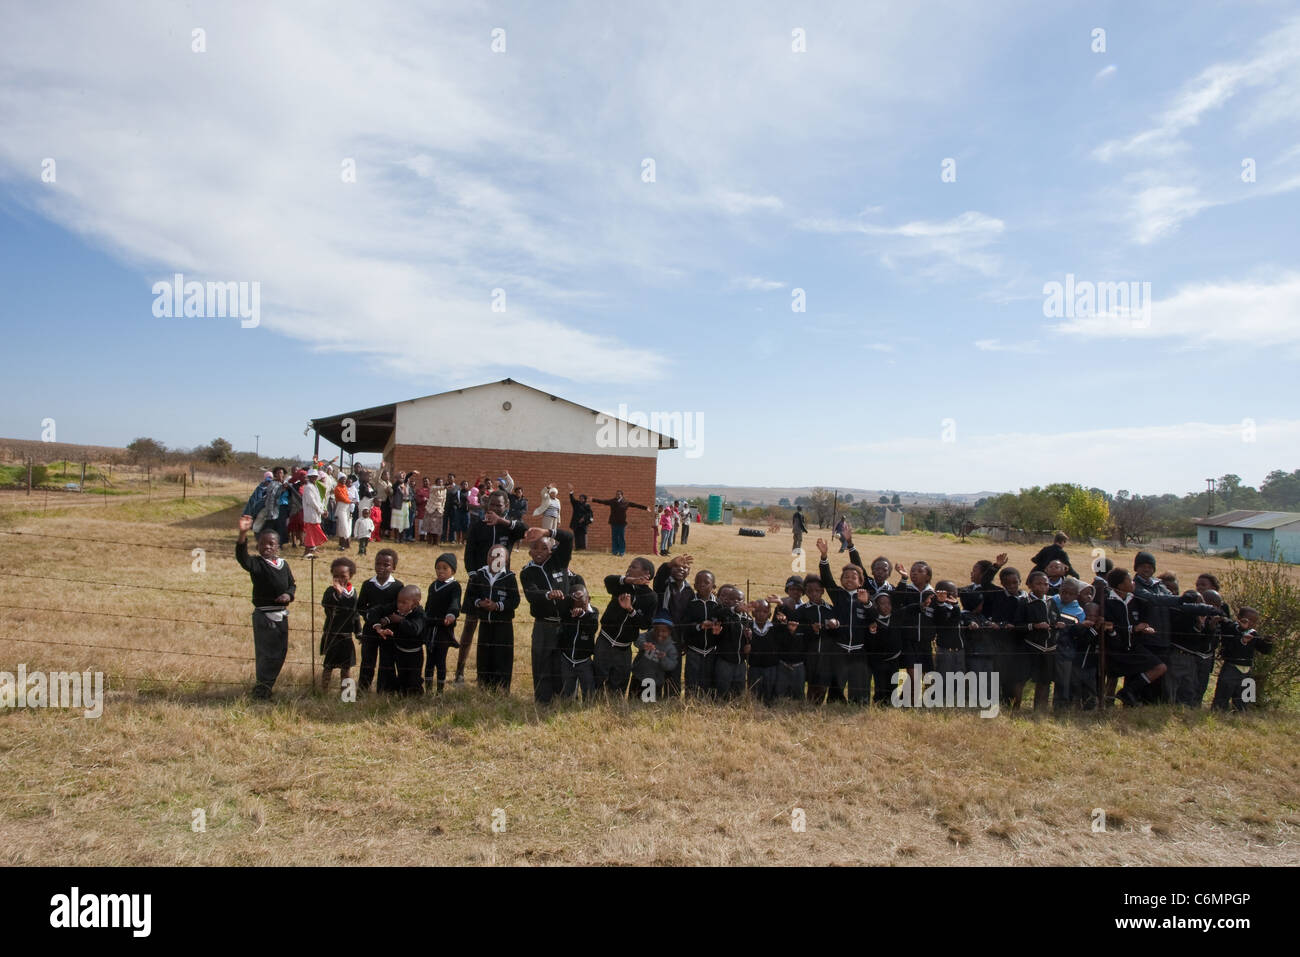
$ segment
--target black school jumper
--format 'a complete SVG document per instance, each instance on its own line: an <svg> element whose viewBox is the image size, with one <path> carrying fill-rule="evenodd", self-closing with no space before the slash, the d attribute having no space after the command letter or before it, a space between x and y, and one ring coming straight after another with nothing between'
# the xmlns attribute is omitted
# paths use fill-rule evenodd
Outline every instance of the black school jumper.
<svg viewBox="0 0 1300 957"><path fill-rule="evenodd" d="M362 625L358 611L359 591L350 585L347 591L341 594L331 585L325 591L321 601L325 614L325 621L321 637L320 650L323 657L322 669L329 670L337 668L349 669L356 664L356 652L353 638L360 636Z"/></svg>
<svg viewBox="0 0 1300 957"><path fill-rule="evenodd" d="M624 583L624 576L610 575L604 579L604 587L612 598L601 617L593 663L596 688L616 697L629 694L629 679L632 668L632 647L641 632L649 629L657 607L658 597L648 585L631 586ZM623 610L617 598L624 593L632 596L632 611ZM630 693L640 693L634 687Z"/></svg>
<svg viewBox="0 0 1300 957"><path fill-rule="evenodd" d="M870 676L868 646L870 636L870 626L877 616L871 603L858 600L856 592L849 592L834 581L828 561L824 559L819 562L819 574L825 593L834 609L832 616L840 622L840 628L836 630L835 640L830 650L830 700L844 701L847 686L847 700L857 703L865 703L870 697ZM857 553L855 549L850 552L851 560L857 565Z"/></svg>
<svg viewBox="0 0 1300 957"><path fill-rule="evenodd" d="M746 631L752 623L752 619L737 612L733 609L729 610L719 605L718 618L724 624L721 633L716 636L717 650L714 665L714 687L720 697L731 698L743 695L746 685L746 663L743 652Z"/></svg>
<svg viewBox="0 0 1300 957"><path fill-rule="evenodd" d="M590 702L595 688L594 670L592 657L595 650L600 616L589 604L581 616L573 617L570 610L569 617L559 626L558 647L556 654L560 661L561 671L561 685L557 690L561 697L575 698L580 687L584 703Z"/></svg>
<svg viewBox="0 0 1300 957"><path fill-rule="evenodd" d="M1273 649L1273 638L1258 634L1254 629L1243 628L1238 622L1226 620L1219 623L1221 642L1220 652L1223 660L1215 690L1212 707L1217 710L1246 710L1253 702L1246 699L1245 689L1254 660L1255 653L1271 653ZM1254 694L1249 696L1253 699L1257 697L1257 687Z"/></svg>
<svg viewBox="0 0 1300 957"><path fill-rule="evenodd" d="M393 648L396 677L396 690L403 695L417 695L423 693L422 670L426 640L426 619L424 610L417 604L400 620L391 621L386 627L394 633L385 643Z"/></svg>
<svg viewBox="0 0 1300 957"><path fill-rule="evenodd" d="M773 617L777 631L776 638L778 665L775 694L779 697L800 700L805 696L806 673L805 660L805 640L800 625L799 605L787 604L787 598L775 607Z"/></svg>
<svg viewBox="0 0 1300 957"><path fill-rule="evenodd" d="M256 682L252 693L254 697L269 698L287 656L288 644L288 607L277 603L275 599L284 593L293 598L296 590L294 578L287 562L282 558L276 563L268 562L259 555L254 558L249 555L246 541L237 541L235 552L237 561L249 573L252 586L252 622L254 643Z"/></svg>
<svg viewBox="0 0 1300 957"><path fill-rule="evenodd" d="M385 644L373 628L374 623L395 610L397 597L404 586L400 580L391 577L382 585L373 577L362 585L358 608L363 617L363 628L360 640L361 648L361 658L357 684L358 690L369 691L375 678L377 662L379 670L377 690L383 692L396 690L396 669L391 647L381 655L381 647Z"/></svg>
<svg viewBox="0 0 1300 957"><path fill-rule="evenodd" d="M476 668L480 688L509 691L513 672L514 654L513 618L520 601L520 594L515 574L507 569L494 574L486 566L471 572L466 590L465 605L474 608L479 617L479 639L477 647ZM490 609L477 608L475 604L480 599L494 602L494 607Z"/></svg>
<svg viewBox="0 0 1300 957"><path fill-rule="evenodd" d="M531 662L534 697L538 703L549 703L560 690L562 682L561 662L557 652L559 631L570 611L569 595L576 585L586 585L581 576L571 572L568 566L573 552L574 536L569 530L558 530L552 534L557 544L543 563L531 561L519 572L519 583L534 620L531 638ZM559 590L563 597L557 599L547 598L548 592Z"/></svg>
<svg viewBox="0 0 1300 957"><path fill-rule="evenodd" d="M453 578L446 581L434 581L429 587L425 604L427 654L424 675L427 691L436 671L437 690L441 692L444 688L446 673L446 660L448 649L458 645L454 637L455 622L450 626L443 624L446 616L458 617L461 609L461 584Z"/></svg>
<svg viewBox="0 0 1300 957"><path fill-rule="evenodd" d="M686 648L685 677L685 688L687 693L712 694L715 689L715 669L718 649L717 638L707 624L720 618L721 606L714 598L703 599L697 596L686 607L681 626Z"/></svg>
<svg viewBox="0 0 1300 957"><path fill-rule="evenodd" d="M784 627L778 629L775 623L770 619L761 626L751 620L749 624L748 686L751 695L766 704L771 704L776 699L777 676L779 672L778 639Z"/></svg>
<svg viewBox="0 0 1300 957"><path fill-rule="evenodd" d="M833 656L831 649L836 645L832 630L825 624L834 617L834 609L824 601L817 603L807 601L798 606L797 613L800 623L800 629L804 642L804 660L810 700L812 700L812 689L830 688L834 678L832 670ZM818 704L825 699L817 699Z"/></svg>
<svg viewBox="0 0 1300 957"><path fill-rule="evenodd" d="M684 624L686 609L696 596L689 582L676 583L671 576L671 563L665 562L660 565L656 572L652 587L658 598L657 611L674 622L673 637L677 649L676 664L666 667L665 694L671 697L679 694L683 686L682 673L684 663L687 633Z"/></svg>

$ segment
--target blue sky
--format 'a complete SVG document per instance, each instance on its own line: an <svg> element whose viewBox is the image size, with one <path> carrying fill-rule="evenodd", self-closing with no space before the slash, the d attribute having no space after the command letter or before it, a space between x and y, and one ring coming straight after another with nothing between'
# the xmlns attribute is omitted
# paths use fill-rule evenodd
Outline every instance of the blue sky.
<svg viewBox="0 0 1300 957"><path fill-rule="evenodd" d="M448 4L441 11L380 2L321 10L292 4L72 4L11 9L0 45L0 315L8 350L0 435L36 439L49 416L61 441L120 445L141 434L188 446L216 437L284 456L307 453L306 419L508 376L598 408L699 415L700 455L662 454L660 481L978 491L1064 480L1144 492L1202 489L1204 477L1232 471L1256 485L1271 467L1295 468L1300 429L1294 375L1300 342L1300 6L1294 3L924 4ZM188 279L260 283L260 325L246 329L234 318L155 318L152 285L179 272ZM1091 283L1150 283L1150 314L1044 315L1044 285L1070 275ZM505 312L492 311L493 289L505 289Z"/></svg>

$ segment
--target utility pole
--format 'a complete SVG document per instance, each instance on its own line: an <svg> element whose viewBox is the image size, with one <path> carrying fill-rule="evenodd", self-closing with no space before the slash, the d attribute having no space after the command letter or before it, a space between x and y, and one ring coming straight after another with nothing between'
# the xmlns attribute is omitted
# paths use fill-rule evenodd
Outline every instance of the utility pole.
<svg viewBox="0 0 1300 957"><path fill-rule="evenodd" d="M260 457L260 435L255 433L255 456Z"/></svg>
<svg viewBox="0 0 1300 957"><path fill-rule="evenodd" d="M1216 479L1212 478L1206 478L1208 498L1207 501L1207 517L1213 516L1213 503L1216 484Z"/></svg>

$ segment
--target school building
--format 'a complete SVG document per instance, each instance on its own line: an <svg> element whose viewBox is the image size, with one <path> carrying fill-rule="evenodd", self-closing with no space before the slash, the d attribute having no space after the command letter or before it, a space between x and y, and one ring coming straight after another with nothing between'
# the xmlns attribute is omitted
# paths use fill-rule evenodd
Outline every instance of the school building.
<svg viewBox="0 0 1300 957"><path fill-rule="evenodd" d="M431 481L450 472L471 483L486 475L492 484L507 470L527 496L529 513L540 504L540 489L549 482L559 490L562 527L567 527L572 514L567 495L567 482L591 498L610 498L621 488L627 500L654 508L658 451L679 447L676 439L507 378L493 382L311 420L318 454L322 436L351 456L378 452L393 472L416 470ZM646 551L653 537L653 513L633 509L628 513L627 540L630 553ZM593 504L594 521L587 536L590 550L611 547L607 507ZM529 514L525 516L530 525L538 521Z"/></svg>
<svg viewBox="0 0 1300 957"><path fill-rule="evenodd" d="M1235 510L1202 519L1196 519L1198 546L1203 552L1211 554L1235 550L1245 559L1272 559L1300 565L1300 513L1292 512L1247 510Z"/></svg>

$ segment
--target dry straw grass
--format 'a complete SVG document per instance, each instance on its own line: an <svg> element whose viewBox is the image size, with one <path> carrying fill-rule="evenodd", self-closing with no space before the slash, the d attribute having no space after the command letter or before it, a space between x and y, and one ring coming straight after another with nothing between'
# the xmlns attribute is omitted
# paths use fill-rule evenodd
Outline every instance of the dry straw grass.
<svg viewBox="0 0 1300 957"><path fill-rule="evenodd" d="M117 677L100 720L60 711L0 712L0 859L8 863L163 864L651 864L1295 864L1300 826L1298 716L1275 712L1233 717L1156 709L1054 718L757 706L749 704L561 705L539 712L528 696L526 615L517 622L517 688L508 699L468 690L419 701L364 700L352 706L307 692L307 668L288 666L276 705L255 705L242 694L252 672L246 577L233 560L233 497L148 506L134 500L34 515L11 509L0 528L72 537L76 541L0 535L0 568L10 584L0 605L60 608L61 612L0 608L0 668L102 670ZM696 527L688 550L723 581L780 583L789 571L788 538L742 539L732 529ZM970 564L1000 547L908 535L862 539L864 557L927 558L940 576L964 581ZM301 587L289 658L309 658L307 568L289 551ZM401 545L399 578L427 585L437 548ZM625 567L626 560L586 553L574 563L600 595L599 578ZM223 597L55 582L32 574L226 593ZM1186 583L1201 569L1223 570L1221 560L1161 555ZM231 622L226 626L91 616L87 611ZM190 547L207 548L207 572L192 572ZM1108 830L1092 833L1092 809L1106 809ZM190 829L194 808L207 811L206 833ZM1013 561L1025 568L1031 548L1009 546ZM14 639L85 643L97 649L23 642ZM806 814L806 832L792 830L793 809ZM126 547L109 541L175 545L172 549ZM495 810L504 810L505 831L491 829ZM177 650L232 657L183 656Z"/></svg>

